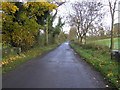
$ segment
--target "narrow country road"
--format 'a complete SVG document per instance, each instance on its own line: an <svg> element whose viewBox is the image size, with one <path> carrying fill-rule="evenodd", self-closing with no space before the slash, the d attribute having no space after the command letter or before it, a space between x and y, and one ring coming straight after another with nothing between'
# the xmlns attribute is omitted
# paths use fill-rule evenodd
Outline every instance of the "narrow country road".
<svg viewBox="0 0 120 90"><path fill-rule="evenodd" d="M105 88L106 84L102 76L86 63L84 60L80 59L70 47L68 43L66 43L68 42L64 43L54 50L45 55L41 57L37 57L36 59L31 60L26 63L25 63L13 71L10 72L4 75L3 76L3 88Z"/></svg>

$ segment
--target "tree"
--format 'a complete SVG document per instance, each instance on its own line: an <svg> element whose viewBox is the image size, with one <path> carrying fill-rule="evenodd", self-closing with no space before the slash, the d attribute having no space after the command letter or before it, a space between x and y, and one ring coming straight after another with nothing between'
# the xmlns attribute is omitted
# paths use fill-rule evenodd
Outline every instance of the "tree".
<svg viewBox="0 0 120 90"><path fill-rule="evenodd" d="M63 26L64 26L65 22L62 22L62 18L60 16L58 19L58 22L54 29L53 34L53 38L55 35L59 35L59 33L60 33Z"/></svg>
<svg viewBox="0 0 120 90"><path fill-rule="evenodd" d="M81 44L83 40L84 37L85 40L85 44L86 42L86 36L88 32L89 31L91 26L93 27L96 23L97 25L97 22L100 22L103 15L103 13L101 11L103 6L100 2L94 1L93 2L87 1L83 1L81 2L77 2L73 4L72 5L74 12L71 16L70 14L70 20L71 18L70 22L77 27L78 39Z"/></svg>
<svg viewBox="0 0 120 90"><path fill-rule="evenodd" d="M98 29L99 29L98 32L100 33L98 33L100 37L104 37L105 36L105 32L103 28L103 25L101 24Z"/></svg>
<svg viewBox="0 0 120 90"><path fill-rule="evenodd" d="M30 2L26 3L26 7L28 7L27 11L28 10L29 11L33 11L33 13L30 13L31 18L34 17L38 18L37 19L37 22L42 25L45 25L45 36L46 40L45 38L46 42L46 45L48 45L49 41L49 34L52 34L54 33L53 23L56 17L57 13L57 7L58 7L65 3L66 2L61 2L59 3L55 1L55 3L46 1L47 2L40 2L34 3L36 2ZM53 8L55 11L55 12L53 15L52 12ZM54 35L53 35L53 39L54 39Z"/></svg>
<svg viewBox="0 0 120 90"><path fill-rule="evenodd" d="M64 33L66 32L61 31L58 36L57 38L56 36L56 41L57 43L61 43L67 40L68 36L68 35Z"/></svg>
<svg viewBox="0 0 120 90"><path fill-rule="evenodd" d="M114 48L113 33L114 23L114 17L116 9L116 6L117 0L114 1L112 5L112 1L111 3L110 0L108 0L109 4L109 8L111 17L111 44L110 45L111 53L112 51ZM111 60L113 57L112 56L114 55L111 54Z"/></svg>
<svg viewBox="0 0 120 90"><path fill-rule="evenodd" d="M57 36L60 32L60 30L58 30L62 27L58 25L63 23L61 23L61 18L59 18L58 23L58 24L54 29L53 24L53 23L56 17L58 11L56 7L55 9L54 8L55 12L54 14L52 13L49 14L47 18L46 32L46 44L48 44L49 40L49 36L52 36L51 39L52 37L52 43L54 43L55 35L56 34ZM60 1L62 2L58 2L56 0L54 4L58 6L57 7L58 7L64 4L66 1L64 2ZM53 3L52 1L51 3ZM62 24L62 26L63 26L63 25ZM52 35L50 35L50 34L51 34Z"/></svg>
<svg viewBox="0 0 120 90"><path fill-rule="evenodd" d="M18 2L12 3L5 2L2 4L3 8L3 33L2 31L3 37L3 42L6 42L4 43L9 44L14 47L19 47L23 50L22 51L29 49L35 45L38 41L39 33L39 29L46 24L47 23L45 23L47 19L46 18L49 14L54 8L57 8L57 6L53 4L51 4L47 2L40 2L36 3L31 2L27 3L23 4L25 3Z"/></svg>
<svg viewBox="0 0 120 90"><path fill-rule="evenodd" d="M77 39L77 31L76 27L71 27L69 33L69 40L74 41Z"/></svg>
<svg viewBox="0 0 120 90"><path fill-rule="evenodd" d="M3 38L2 37L3 44L7 43L11 43L12 42L11 39L12 36L11 35L13 30L12 27L13 27L12 23L13 25L14 13L19 10L17 7L17 5L16 7L14 3L4 2L2 4L2 9L3 7L2 11L3 9L2 18L2 32L3 36L2 34Z"/></svg>

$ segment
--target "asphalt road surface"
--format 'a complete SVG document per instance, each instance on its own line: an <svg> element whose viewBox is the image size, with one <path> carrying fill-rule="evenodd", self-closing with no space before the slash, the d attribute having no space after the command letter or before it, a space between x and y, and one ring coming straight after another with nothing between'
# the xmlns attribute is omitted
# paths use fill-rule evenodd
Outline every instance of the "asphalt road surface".
<svg viewBox="0 0 120 90"><path fill-rule="evenodd" d="M41 57L41 56L31 60L12 71L4 75L3 76L3 88L104 88L106 87L106 83L100 73L96 71L83 60L78 57L77 55L69 45L67 42L65 43L64 43L54 50Z"/></svg>

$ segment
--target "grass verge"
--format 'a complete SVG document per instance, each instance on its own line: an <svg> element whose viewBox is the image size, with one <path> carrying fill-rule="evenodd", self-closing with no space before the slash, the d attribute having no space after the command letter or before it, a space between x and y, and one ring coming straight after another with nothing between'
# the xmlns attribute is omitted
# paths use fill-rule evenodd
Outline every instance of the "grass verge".
<svg viewBox="0 0 120 90"><path fill-rule="evenodd" d="M7 58L3 58L2 61L2 72L3 74L15 69L17 67L23 63L27 62L27 61L32 59L45 53L57 47L59 45L53 44L55 45L51 45L42 47L38 47L38 46L26 52L19 54L21 55L16 55L8 56Z"/></svg>
<svg viewBox="0 0 120 90"><path fill-rule="evenodd" d="M106 79L107 80L108 80L112 87L116 88L120 88L120 76L118 70L120 68L119 63L114 60L111 60L110 57L109 48L101 46L91 44L85 45L80 45L76 43L72 43L70 44L73 49L83 58L85 58L86 62L87 62L91 65L103 75Z"/></svg>

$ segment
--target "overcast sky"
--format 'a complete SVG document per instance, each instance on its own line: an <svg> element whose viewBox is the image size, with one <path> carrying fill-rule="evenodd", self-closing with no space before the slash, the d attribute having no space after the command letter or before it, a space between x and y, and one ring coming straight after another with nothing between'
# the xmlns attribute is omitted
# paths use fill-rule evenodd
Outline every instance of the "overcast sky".
<svg viewBox="0 0 120 90"><path fill-rule="evenodd" d="M72 12L72 10L71 3L75 3L73 2L77 1L81 2L83 0L67 0L67 2L63 5L58 8L58 12L57 16L59 16L63 17L63 21L64 21L66 16L70 13ZM104 5L106 5L104 8L104 9L106 12L105 18L103 18L103 24L107 26L110 26L111 24L111 20L110 16L109 7L107 6L108 4L108 0L100 0ZM70 28L70 26L66 23L63 28L63 32L64 30L67 34L69 32ZM118 21L118 12L116 12L115 15L115 23L119 22ZM57 21L57 18L54 23L55 25ZM118 3L117 5L117 10L118 8ZM115 1L113 0L112 0L113 2ZM98 1L100 1L98 0L96 0ZM120 1L120 0L117 0L119 1ZM87 1L88 0L86 0L86 1ZM90 1L91 0L89 0L89 1ZM92 0L92 1L93 1L94 0Z"/></svg>

